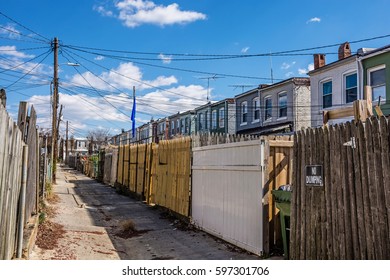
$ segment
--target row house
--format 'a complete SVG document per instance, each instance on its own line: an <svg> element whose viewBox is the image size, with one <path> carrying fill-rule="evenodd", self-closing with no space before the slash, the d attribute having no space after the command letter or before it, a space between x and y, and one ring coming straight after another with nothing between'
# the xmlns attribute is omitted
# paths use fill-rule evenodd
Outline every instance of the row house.
<svg viewBox="0 0 390 280"><path fill-rule="evenodd" d="M211 118L210 122L211 124L210 128L210 132L214 133L231 134L236 134L236 111L235 100L232 98L228 98L223 100L213 103L210 108L211 112L210 118Z"/></svg>
<svg viewBox="0 0 390 280"><path fill-rule="evenodd" d="M213 103L209 102L206 104L195 108L195 117L196 115L195 133L204 133L209 132L213 133L234 134L236 133L236 103L234 98L229 98Z"/></svg>
<svg viewBox="0 0 390 280"><path fill-rule="evenodd" d="M360 48L356 54L352 54L349 43L347 42L340 45L338 52L338 60L326 65L325 54L318 54L314 55L314 70L309 72L311 87L311 102L312 106L311 115L311 126L316 127L323 125L323 112L352 107L355 100L366 99L367 90L371 92L374 105L379 105L385 115L390 114L390 105L385 101L390 99L389 85L390 81L390 71L386 71L386 68L390 67L390 45L377 49ZM330 124L352 120L353 116L330 120ZM381 99L380 105L379 98Z"/></svg>
<svg viewBox="0 0 390 280"><path fill-rule="evenodd" d="M307 78L291 78L271 85L261 85L257 88L248 91L236 96L236 126L237 134L244 134L263 135L277 133L283 133L295 131L310 126L310 80Z"/></svg>

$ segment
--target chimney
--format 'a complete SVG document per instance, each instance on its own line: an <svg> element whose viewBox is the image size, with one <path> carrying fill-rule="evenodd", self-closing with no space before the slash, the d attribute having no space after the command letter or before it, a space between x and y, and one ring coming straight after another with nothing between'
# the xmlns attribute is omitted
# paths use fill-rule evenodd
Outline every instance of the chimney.
<svg viewBox="0 0 390 280"><path fill-rule="evenodd" d="M314 70L322 67L325 66L325 54L316 54L312 55L314 56Z"/></svg>
<svg viewBox="0 0 390 280"><path fill-rule="evenodd" d="M338 50L338 59L340 60L348 57L351 56L351 52L350 45L348 42L344 42L346 43L341 44Z"/></svg>

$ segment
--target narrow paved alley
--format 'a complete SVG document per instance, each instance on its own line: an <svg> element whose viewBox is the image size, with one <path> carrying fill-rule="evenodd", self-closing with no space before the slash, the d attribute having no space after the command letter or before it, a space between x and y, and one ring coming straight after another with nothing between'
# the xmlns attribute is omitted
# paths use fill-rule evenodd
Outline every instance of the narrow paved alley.
<svg viewBox="0 0 390 280"><path fill-rule="evenodd" d="M50 200L52 212L48 216L45 223L41 225L36 244L29 258L39 260L59 259L104 260L122 259L135 260L152 259L156 260L163 259L167 260L172 259L188 260L193 259L211 259L222 260L226 259L247 260L261 259L259 257L246 252L183 223L169 216L161 210L147 205L129 197L118 194L114 188L97 182L74 170L64 167L59 167L57 173L57 184L54 188L55 199Z"/></svg>

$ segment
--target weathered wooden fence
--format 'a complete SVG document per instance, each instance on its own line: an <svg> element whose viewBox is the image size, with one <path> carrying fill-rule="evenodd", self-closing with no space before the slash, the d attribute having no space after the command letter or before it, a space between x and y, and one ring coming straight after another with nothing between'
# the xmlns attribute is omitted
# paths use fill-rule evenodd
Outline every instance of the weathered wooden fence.
<svg viewBox="0 0 390 280"><path fill-rule="evenodd" d="M103 174L103 181L104 183L109 185L114 186L116 179L117 173L118 153L118 149L114 147L109 147L105 149L104 157Z"/></svg>
<svg viewBox="0 0 390 280"><path fill-rule="evenodd" d="M0 204L0 259L10 259L14 256L16 249L17 224L21 215L18 215L18 208L20 196L22 172L22 151L25 144L24 139L31 145L28 155L29 161L27 170L27 184L24 209L25 213L24 221L28 221L32 214L37 212L37 204L39 192L38 183L39 174L38 169L39 163L38 154L38 134L36 128L36 117L34 108L31 109L29 118L27 115L27 103L21 102L19 110L18 124L14 123L0 102Z"/></svg>
<svg viewBox="0 0 390 280"><path fill-rule="evenodd" d="M292 204L290 255L292 259L390 259L390 175L389 171L390 157L390 121L383 117L379 119L368 119L365 123L359 122L307 130L298 132L294 140L294 180ZM305 170L307 165L323 165L323 186L316 187L308 186L305 180Z"/></svg>

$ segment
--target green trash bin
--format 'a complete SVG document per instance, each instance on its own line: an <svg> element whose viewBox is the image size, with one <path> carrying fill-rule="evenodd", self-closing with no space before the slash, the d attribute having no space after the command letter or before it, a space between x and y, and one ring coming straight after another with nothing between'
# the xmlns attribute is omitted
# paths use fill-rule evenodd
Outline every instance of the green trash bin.
<svg viewBox="0 0 390 280"><path fill-rule="evenodd" d="M287 259L289 258L289 254L288 250L289 246L290 226L291 204L291 191L277 190L273 190L272 193L274 197L276 206L280 211L281 230L282 236L284 254L284 258Z"/></svg>

